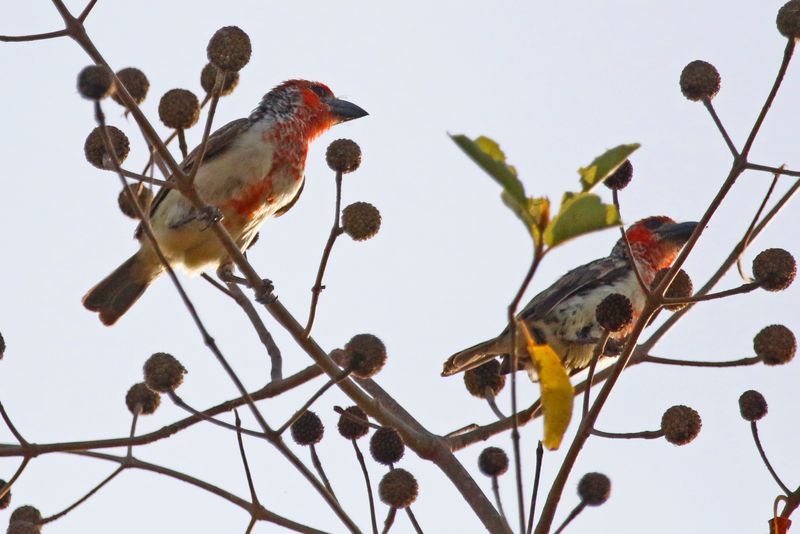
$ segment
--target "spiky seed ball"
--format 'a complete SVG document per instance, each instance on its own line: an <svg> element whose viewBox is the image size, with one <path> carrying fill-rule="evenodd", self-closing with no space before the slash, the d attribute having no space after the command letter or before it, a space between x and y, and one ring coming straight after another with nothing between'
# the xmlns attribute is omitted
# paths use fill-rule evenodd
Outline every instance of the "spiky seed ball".
<svg viewBox="0 0 800 534"><path fill-rule="evenodd" d="M132 67L122 69L116 73L118 79L126 89L137 105L140 105L146 98L150 85L149 81L145 74L139 69ZM116 90L111 96L114 101L121 105L125 105Z"/></svg>
<svg viewBox="0 0 800 534"><path fill-rule="evenodd" d="M610 332L617 332L625 328L631 323L633 316L633 308L629 299L625 296L618 293L614 293L604 298L596 308L596 318L599 324L605 329Z"/></svg>
<svg viewBox="0 0 800 534"><path fill-rule="evenodd" d="M753 390L747 390L739 398L739 407L742 418L751 422L757 421L763 418L768 413L768 406L766 400L760 392Z"/></svg>
<svg viewBox="0 0 800 534"><path fill-rule="evenodd" d="M596 472L591 472L584 475L579 482L577 490L579 496L584 503L590 506L597 506L601 505L607 501L610 495L611 485L610 479L606 475Z"/></svg>
<svg viewBox="0 0 800 534"><path fill-rule="evenodd" d="M291 436L296 443L302 446L309 446L318 443L322 438L324 434L324 427L319 417L314 412L307 410L290 426Z"/></svg>
<svg viewBox="0 0 800 534"><path fill-rule="evenodd" d="M86 160L94 166L101 169L112 169L112 163L103 143L102 127L98 126L87 136L84 146L84 152ZM111 126L107 126L107 131L119 163L122 164L129 154L130 146L128 138L122 131L115 127Z"/></svg>
<svg viewBox="0 0 800 534"><path fill-rule="evenodd" d="M392 428L384 427L375 431L370 441L370 451L373 459L379 463L386 465L392 465L401 459L404 454L405 446L399 433Z"/></svg>
<svg viewBox="0 0 800 534"><path fill-rule="evenodd" d="M187 371L175 357L167 353L161 352L154 354L148 358L143 367L145 382L150 389L159 392L166 392L173 391L181 385Z"/></svg>
<svg viewBox="0 0 800 534"><path fill-rule="evenodd" d="M369 427L367 423L367 415L362 409L357 406L352 406L345 409L343 414L340 415L337 427L341 436L347 439L358 439L364 436L368 433Z"/></svg>
<svg viewBox="0 0 800 534"><path fill-rule="evenodd" d="M347 359L352 369L352 374L359 378L368 378L379 372L385 364L387 359L386 347L379 338L371 334L359 334L355 336L346 344L344 349L347 354Z"/></svg>
<svg viewBox="0 0 800 534"><path fill-rule="evenodd" d="M201 86L204 91L209 94L213 91L216 81L216 77L218 70L212 63L208 63L203 67L201 74ZM239 76L238 72L227 72L229 73L224 73L225 77L220 94L220 96L227 96L231 94L239 83Z"/></svg>
<svg viewBox="0 0 800 534"><path fill-rule="evenodd" d="M620 190L625 188L631 181L633 172L633 166L629 159L624 161L609 177L604 180L604 185L610 189L615 190Z"/></svg>
<svg viewBox="0 0 800 534"><path fill-rule="evenodd" d="M780 291L789 287L792 283L796 275L797 269L795 260L791 253L783 249L777 248L771 248L763 251L757 255L752 264L753 272L755 280L764 289L771 291Z"/></svg>
<svg viewBox="0 0 800 534"><path fill-rule="evenodd" d="M329 144L326 153L326 160L329 167L333 170L345 174L357 170L361 162L361 150L359 145L355 142L349 139L337 139Z"/></svg>
<svg viewBox="0 0 800 534"><path fill-rule="evenodd" d="M506 379L505 375L500 373L501 366L499 360L493 359L481 365L465 372L463 377L465 385L470 394L479 398L486 398L487 389L491 392L492 396L496 396L503 389Z"/></svg>
<svg viewBox="0 0 800 534"><path fill-rule="evenodd" d="M160 120L169 128L176 129L187 129L192 127L199 120L200 112L200 106L199 101L196 95L190 91L185 89L172 89L164 94L159 103L158 111Z"/></svg>
<svg viewBox="0 0 800 534"><path fill-rule="evenodd" d="M36 524L42 520L42 514L38 509L30 505L24 505L14 509L9 519L10 524L17 521L22 522L26 522Z"/></svg>
<svg viewBox="0 0 800 534"><path fill-rule="evenodd" d="M418 484L414 476L409 472L403 469L398 468L390 471L382 478L379 484L379 496L382 502L393 508L405 508L409 506L416 500L419 490Z"/></svg>
<svg viewBox="0 0 800 534"><path fill-rule="evenodd" d="M790 39L796 39L800 37L800 1L796 0L790 0L779 9L776 20L777 28L782 35Z"/></svg>
<svg viewBox="0 0 800 534"><path fill-rule="evenodd" d="M381 216L379 210L369 203L363 202L356 202L345 207L342 213L342 225L344 232L348 234L351 238L357 241L362 241L367 240L373 237L378 233L381 223Z"/></svg>
<svg viewBox="0 0 800 534"><path fill-rule="evenodd" d="M137 198L138 203L144 213L148 213L153 197L152 191L148 188L143 186L130 186ZM122 190L118 196L118 206L122 213L127 216L134 219L138 219L139 217L133 205L130 201L126 191Z"/></svg>
<svg viewBox="0 0 800 534"><path fill-rule="evenodd" d="M147 415L154 413L160 404L160 394L152 390L144 383L137 383L130 388L127 393L125 399L126 405L132 414Z"/></svg>
<svg viewBox="0 0 800 534"><path fill-rule="evenodd" d="M11 491L9 490L0 500L0 510L7 508L10 504L11 498ZM4 480L0 479L0 490L8 483Z"/></svg>
<svg viewBox="0 0 800 534"><path fill-rule="evenodd" d="M792 360L796 352L797 346L797 341L792 331L785 326L776 324L765 327L754 337L753 344L755 354L767 365L781 365L787 363Z"/></svg>
<svg viewBox="0 0 800 534"><path fill-rule="evenodd" d="M682 268L676 275L672 283L665 293L665 298L689 298L693 293L693 285L690 277ZM651 285L651 289L657 287L663 279L669 269L665 267L657 272ZM665 306L665 308L671 311L677 311L686 306L683 304Z"/></svg>
<svg viewBox="0 0 800 534"><path fill-rule="evenodd" d="M692 441L699 433L702 426L702 422L699 415L696 411L689 407L681 405L677 405L671 407L664 412L661 422L661 429L665 434L665 439L669 442L676 445L685 445Z"/></svg>
<svg viewBox="0 0 800 534"><path fill-rule="evenodd" d="M235 26L228 26L220 29L212 36L207 47L207 54L209 61L222 71L229 72L234 72L238 71L248 63L251 56L252 49L249 36L242 30Z"/></svg>
<svg viewBox="0 0 800 534"><path fill-rule="evenodd" d="M77 82L78 92L85 98L91 100L101 100L108 96L113 90L113 78L109 69L103 66L97 65L92 65L84 68L79 74Z"/></svg>
<svg viewBox="0 0 800 534"><path fill-rule="evenodd" d="M695 60L686 65L683 70L680 77L680 87L683 94L686 98L692 101L698 101L704 98L712 99L718 93L721 83L721 78L716 68L710 63L700 60Z"/></svg>
<svg viewBox="0 0 800 534"><path fill-rule="evenodd" d="M9 524L6 534L39 534L41 530L40 526L26 521L14 521Z"/></svg>
<svg viewBox="0 0 800 534"><path fill-rule="evenodd" d="M496 477L502 475L507 471L509 464L509 459L507 455L501 448L495 447L486 447L480 454L478 460L479 470L485 475L491 477Z"/></svg>

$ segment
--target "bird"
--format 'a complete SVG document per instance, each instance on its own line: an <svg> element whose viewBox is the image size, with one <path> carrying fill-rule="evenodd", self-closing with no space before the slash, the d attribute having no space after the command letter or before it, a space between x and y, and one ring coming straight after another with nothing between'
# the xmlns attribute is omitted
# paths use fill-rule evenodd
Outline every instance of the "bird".
<svg viewBox="0 0 800 534"><path fill-rule="evenodd" d="M295 79L283 82L264 95L256 109L247 117L235 120L221 127L209 136L206 151L194 181L199 197L210 206L241 250L246 250L267 218L283 215L297 200L305 184L304 170L309 144L334 125L369 115L364 109L348 101L336 98L328 86L319 82ZM160 247L171 265L180 266L190 274L231 264L222 243L208 229L209 213L200 211L178 191L172 188L162 188L154 198L149 211L149 223ZM135 233L140 249L84 295L82 302L89 311L98 312L102 323L110 327L129 310L145 291L165 270L140 223ZM199 152L199 147L188 154L181 166L185 172L191 171Z"/></svg>
<svg viewBox="0 0 800 534"><path fill-rule="evenodd" d="M622 294L630 300L633 310L633 322L627 327L610 335L610 340L618 342L626 337L644 306L646 298L633 268L624 238L620 237L608 256L593 261L569 271L549 287L532 298L518 314L517 319L525 323L536 343L549 345L561 360L567 372L573 374L589 365L596 346L603 334L603 328L598 324L595 314L596 307L607 296L616 293ZM670 267L680 250L693 233L697 222L677 223L667 216L651 216L638 221L629 227L626 234L636 266L644 283L651 286L658 270ZM512 350L511 330L507 327L498 336L455 353L443 365L442 376L449 376L475 368L496 357L509 355ZM527 369L532 379L536 379L535 371L525 358L520 364Z"/></svg>

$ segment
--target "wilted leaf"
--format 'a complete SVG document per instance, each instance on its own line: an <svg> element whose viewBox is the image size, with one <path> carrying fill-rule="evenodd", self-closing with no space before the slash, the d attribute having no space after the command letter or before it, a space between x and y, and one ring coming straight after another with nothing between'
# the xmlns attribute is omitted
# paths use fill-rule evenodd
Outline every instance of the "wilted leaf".
<svg viewBox="0 0 800 534"><path fill-rule="evenodd" d="M592 193L585 192L579 193L568 193L564 195L559 212L548 225L544 233L544 242L550 247L556 246L572 238L594 231L620 225L621 221L619 213L615 206L602 203L600 197Z"/></svg>
<svg viewBox="0 0 800 534"><path fill-rule="evenodd" d="M578 171L581 177L580 182L584 192L588 192L608 177L623 163L627 160L632 153L638 149L641 145L637 143L631 144L624 144L608 150L603 154L595 159L586 167L581 167Z"/></svg>
<svg viewBox="0 0 800 534"><path fill-rule="evenodd" d="M544 424L544 436L542 441L544 446L551 450L558 448L569 425L573 409L574 391L568 375L560 359L550 346L545 344L540 345L535 342L524 322L520 322L519 326L523 332L526 340L526 347L538 375L541 393L541 402Z"/></svg>

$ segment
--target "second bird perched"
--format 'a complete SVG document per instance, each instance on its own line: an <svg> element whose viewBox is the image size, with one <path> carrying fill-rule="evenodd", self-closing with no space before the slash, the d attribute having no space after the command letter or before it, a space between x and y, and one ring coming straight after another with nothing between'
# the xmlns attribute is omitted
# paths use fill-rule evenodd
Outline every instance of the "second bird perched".
<svg viewBox="0 0 800 534"><path fill-rule="evenodd" d="M336 124L365 116L367 112L355 104L336 98L330 89L322 83L291 79L279 85L266 94L249 117L235 120L220 128L210 136L206 152L194 182L200 198L206 203L219 209L223 217L222 223L240 248L246 250L262 223L271 216L279 216L292 206L303 188L305 160L310 142ZM229 260L223 246L212 232L206 231L208 220L179 191L163 188L156 196L150 209L150 223L159 244L170 263L195 271L217 267ZM138 299L152 282L164 272L164 268L140 227L135 234L141 245L137 252L84 296L83 303L87 309L98 312L102 323L113 325ZM195 148L182 164L184 171L190 171L198 154Z"/></svg>
<svg viewBox="0 0 800 534"><path fill-rule="evenodd" d="M601 340L602 330L595 316L597 305L607 296L616 293L626 296L632 304L634 322L645 305L645 297L630 261L625 240L620 238L608 256L593 261L570 271L549 287L534 297L517 315L518 320L524 321L537 343L549 345L561 359L568 372L579 370L589 365L596 345ZM636 266L646 284L651 284L659 270L670 267L682 247L692 234L698 223L692 222L676 223L668 217L654 216L636 222L626 232ZM454 354L444 363L442 375L448 376L474 368L498 356L511 354L512 342L508 327L500 335ZM629 332L631 327L612 333L612 339L622 340Z"/></svg>

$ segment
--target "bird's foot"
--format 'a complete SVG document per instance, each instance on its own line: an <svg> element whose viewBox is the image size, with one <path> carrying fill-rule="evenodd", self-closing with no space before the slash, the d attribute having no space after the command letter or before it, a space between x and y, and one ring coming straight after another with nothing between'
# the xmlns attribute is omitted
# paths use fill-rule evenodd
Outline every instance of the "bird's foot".
<svg viewBox="0 0 800 534"><path fill-rule="evenodd" d="M274 293L274 286L270 279L262 279L262 285L256 293L256 301L260 303L265 305L269 305L277 301L277 297Z"/></svg>
<svg viewBox="0 0 800 534"><path fill-rule="evenodd" d="M234 274L234 266L232 262L225 262L218 267L216 272L219 279L226 283L233 283L250 287L249 281L243 277L238 276Z"/></svg>
<svg viewBox="0 0 800 534"><path fill-rule="evenodd" d="M205 222L205 226L204 230L217 223L223 220L223 215L221 211L218 207L211 205L206 205L200 213L198 214L197 219Z"/></svg>

